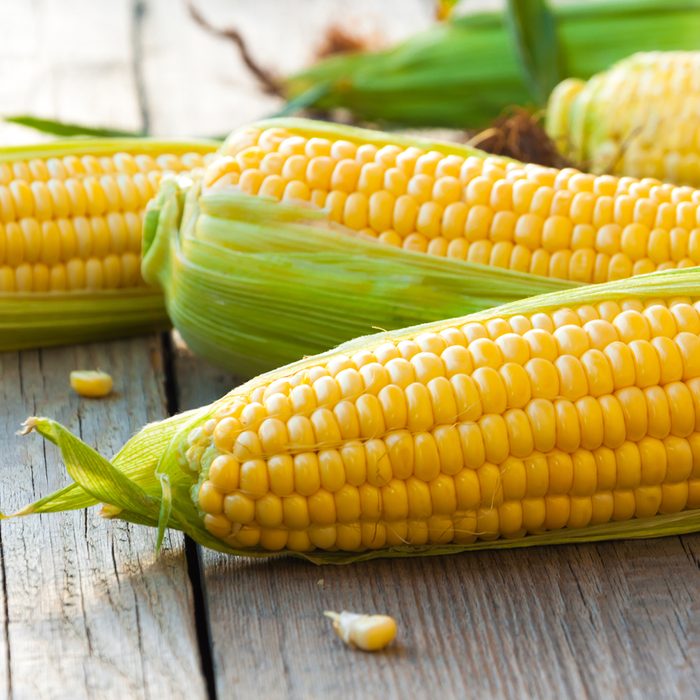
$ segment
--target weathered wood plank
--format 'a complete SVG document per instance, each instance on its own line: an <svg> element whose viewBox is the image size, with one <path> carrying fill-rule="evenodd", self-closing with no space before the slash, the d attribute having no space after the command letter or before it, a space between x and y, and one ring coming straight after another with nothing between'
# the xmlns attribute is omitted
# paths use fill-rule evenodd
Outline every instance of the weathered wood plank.
<svg viewBox="0 0 700 700"><path fill-rule="evenodd" d="M0 44L0 111L4 114L28 113L62 120L119 126L126 129L140 129L140 112L135 92L132 35L133 14L131 0L118 0L108 3L95 3L88 0L72 0L69 4L60 0L41 0L31 3L20 0L5 0L0 6L0 25L3 29L3 40ZM36 132L6 125L0 125L1 142L35 142L41 138Z"/></svg>
<svg viewBox="0 0 700 700"><path fill-rule="evenodd" d="M143 528L105 521L93 510L2 522L2 568L4 573L10 650L10 679L13 697L156 697L186 690L195 698L204 696L192 615L191 596L180 535L170 536L163 556L155 558L153 533ZM12 435L26 415L49 415L58 419L105 455L111 455L144 423L164 416L163 374L157 337L71 348L0 355L0 430L4 445L0 477L2 507L9 512L70 482L56 449L35 436L23 438ZM70 369L100 366L115 377L115 396L103 401L80 400L67 386Z"/></svg>
<svg viewBox="0 0 700 700"><path fill-rule="evenodd" d="M319 567L288 560L249 562L208 552L204 553L206 590L209 606L218 691L270 697L426 697L437 691L448 697L484 698L626 697L680 698L695 693L700 676L696 663L700 625L700 535L651 541L608 543L411 560L379 561L343 567ZM322 613L325 609L387 612L397 617L400 625L399 645L387 655L373 656L349 651L333 636ZM211 401L233 387L235 380L181 352L178 358L180 394L184 409Z"/></svg>
<svg viewBox="0 0 700 700"><path fill-rule="evenodd" d="M183 538L178 534L169 535L163 556L155 558L153 533L139 527L103 521L94 510L1 522L2 626L0 670L5 697L99 698L206 697L193 615L192 595L183 550ZM0 504L7 513L69 482L56 449L34 436L21 439L14 434L22 420L33 414L48 415L62 421L105 455L111 455L146 422L165 417L164 376L160 339L153 337L115 343L0 355ZM140 110L135 87L135 56L132 44L134 16L130 0L105 4L76 0L68 6L58 0L40 0L30 4L13 0L0 4L0 23L5 38L0 46L0 102L3 112L29 112L70 120L140 127ZM68 387L68 372L78 367L104 369L115 376L116 394L105 401L81 400ZM38 140L36 134L2 128L2 142Z"/></svg>
<svg viewBox="0 0 700 700"><path fill-rule="evenodd" d="M680 697L697 683L697 673L689 659L684 630L695 618L691 603L698 595L698 575L673 552L680 548L677 542L660 544L614 545L571 547L493 554L483 553L436 559L375 562L347 567L313 567L282 561L247 565L218 557L207 583L211 596L227 587L223 617L235 619L234 633L246 655L231 671L229 659L215 657L228 676L222 685L231 684L244 695L257 687L268 697L316 697L341 694L345 697L427 697L436 690L450 697ZM399 619L401 637L396 648L386 656L374 657L347 651L330 633L321 612L328 608L389 612ZM653 597L624 583L638 560L649 560L645 573L653 587L681 588L674 595ZM675 576L664 574L670 562ZM241 672L252 665L256 673ZM687 583L678 586L679 573Z"/></svg>

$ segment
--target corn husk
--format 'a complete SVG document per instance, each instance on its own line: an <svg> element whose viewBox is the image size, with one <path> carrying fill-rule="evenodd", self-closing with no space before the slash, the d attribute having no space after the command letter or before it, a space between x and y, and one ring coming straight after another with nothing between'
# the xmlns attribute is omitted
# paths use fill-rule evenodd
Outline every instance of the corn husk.
<svg viewBox="0 0 700 700"><path fill-rule="evenodd" d="M4 351L107 339L151 332L167 328L169 324L161 292L156 288L143 285L139 287L110 290L88 291L6 293L0 292L0 351ZM206 141L162 140L139 138L115 138L111 139L74 139L33 146L6 147L0 151L0 163L11 163L33 159L70 156L106 156L121 153L158 155L164 152L179 154L187 152L214 153L219 143Z"/></svg>
<svg viewBox="0 0 700 700"><path fill-rule="evenodd" d="M198 181L181 188L168 181L151 205L145 220L143 273L146 280L163 288L169 317L188 345L197 354L243 378L327 349L353 337L462 314L538 293L570 287L573 283L397 249L358 238L353 232L326 223L322 212L243 194L233 189L203 193Z"/></svg>
<svg viewBox="0 0 700 700"><path fill-rule="evenodd" d="M337 352L351 354L359 349L389 340L397 341L421 331L436 331L475 320L483 321L615 299L668 299L686 296L700 299L700 268L689 268L652 273L627 280L566 290L519 301L463 317L353 340L332 351L300 361L256 378L232 391L229 395L212 404L147 426L129 441L110 462L50 418L29 418L24 433L35 431L59 447L69 474L75 483L20 510L14 517L83 508L104 503L103 515L158 528L160 544L166 527L181 530L202 545L224 552L251 557L277 556L261 549L237 550L210 535L204 528L191 494L198 477L181 468L180 459L188 432L208 421L223 401L236 395L247 395L258 386L329 360ZM316 563L345 563L375 558L447 554L484 549L497 549L618 539L658 537L700 531L700 508L677 513L610 523L577 529L564 529L516 538L455 545L401 546L363 552L290 553Z"/></svg>
<svg viewBox="0 0 700 700"><path fill-rule="evenodd" d="M91 292L78 291L67 293L26 293L0 294L0 352L106 340L166 330L170 326L162 295L158 290L146 287L128 289Z"/></svg>
<svg viewBox="0 0 700 700"><path fill-rule="evenodd" d="M289 113L300 107L327 109L343 108L349 110L355 119L403 125L462 128L481 128L511 105L543 105L524 74L516 45L511 40L503 11L461 16L433 27L387 50L341 55L329 58L286 80L285 84ZM587 78L635 51L696 49L700 33L700 2L696 0L598 0L553 6L561 57L559 69L562 78L569 76Z"/></svg>

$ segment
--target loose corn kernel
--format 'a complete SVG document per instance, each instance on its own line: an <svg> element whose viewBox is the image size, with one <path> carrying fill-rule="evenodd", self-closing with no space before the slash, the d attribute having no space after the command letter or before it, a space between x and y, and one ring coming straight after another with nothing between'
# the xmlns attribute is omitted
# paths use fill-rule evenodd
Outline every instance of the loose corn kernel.
<svg viewBox="0 0 700 700"><path fill-rule="evenodd" d="M351 613L346 611L339 613L324 610L324 615L332 620L334 632L348 645L362 650L371 652L381 650L388 646L396 638L397 626L395 619L385 615L371 615Z"/></svg>
<svg viewBox="0 0 700 700"><path fill-rule="evenodd" d="M76 370L70 372L70 383L73 390L80 396L92 398L102 398L107 396L113 391L113 379L108 373L97 370Z"/></svg>

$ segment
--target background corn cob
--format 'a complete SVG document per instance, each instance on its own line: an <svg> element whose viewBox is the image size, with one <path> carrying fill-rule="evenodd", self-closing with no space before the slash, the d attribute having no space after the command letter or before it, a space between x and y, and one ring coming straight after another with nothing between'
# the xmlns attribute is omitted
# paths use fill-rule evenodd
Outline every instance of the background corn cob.
<svg viewBox="0 0 700 700"><path fill-rule="evenodd" d="M284 81L284 91L290 102L289 108L308 106L326 109L341 107L348 110L358 119L418 126L444 126L458 128L476 128L484 126L510 105L537 104L539 96L531 91L524 76L516 47L507 30L505 12L470 14L438 25L388 50L344 55L329 58ZM700 4L695 0L621 0L602 2L552 3L561 50L560 75L587 78L636 51L695 49L700 28Z"/></svg>
<svg viewBox="0 0 700 700"><path fill-rule="evenodd" d="M698 119L700 115L700 52L641 52L622 61L587 81L572 78L560 84L552 93L547 110L547 130L566 156L596 173L607 172L638 177L651 177L676 183L696 186L700 185L700 141L698 135Z"/></svg>
<svg viewBox="0 0 700 700"><path fill-rule="evenodd" d="M228 552L256 556L285 551L321 562L342 562L377 556L395 556L689 532L700 528L700 271L691 269L662 272L630 280L532 298L478 314L361 339L250 381L210 406L147 427L128 443L110 464L52 420L31 418L26 427L57 443L77 484L22 510L21 515L84 507L104 499L107 515L152 525L182 529L203 544Z"/></svg>
<svg viewBox="0 0 700 700"><path fill-rule="evenodd" d="M161 299L155 290L147 288L140 275L141 228L145 206L158 188L163 176L202 168L205 155L214 151L214 144L204 142L156 141L145 139L73 140L34 147L7 148L0 155L0 328L0 350L100 338L159 327L167 323Z"/></svg>
<svg viewBox="0 0 700 700"><path fill-rule="evenodd" d="M573 169L556 170L535 165L526 165L447 142L431 142L304 120L270 120L233 133L220 152L228 157L215 160L205 174L204 185L211 188L234 185L247 193L279 199L302 200L327 210L331 220L357 232L363 237L411 250L540 275L589 283L622 278L659 269L700 264L699 194L692 189L660 184L658 180L586 175Z"/></svg>

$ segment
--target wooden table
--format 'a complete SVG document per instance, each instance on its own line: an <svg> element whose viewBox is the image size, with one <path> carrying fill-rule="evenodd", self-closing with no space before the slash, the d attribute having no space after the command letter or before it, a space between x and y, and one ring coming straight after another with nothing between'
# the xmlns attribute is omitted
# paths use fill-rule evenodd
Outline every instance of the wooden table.
<svg viewBox="0 0 700 700"><path fill-rule="evenodd" d="M343 567L319 567L295 561L252 562L203 551L177 533L169 533L163 554L154 556L154 531L101 519L92 511L21 519L0 524L0 693L9 698L427 698L698 697L700 685L700 536L372 563ZM232 50L192 25L181 3L168 0L34 0L5 0L0 5L0 113L22 112L148 130L158 134L216 134L275 109L277 100L262 96ZM35 437L20 439L13 434L31 413L56 417L104 454L111 454L144 423L208 401L228 390L236 380L196 360L165 335L100 344L0 355L0 505L9 512L68 482L56 450ZM378 29L388 41L427 25L432 9L427 0L344 3L340 0L266 0L255 3L201 0L200 7L214 22L241 26L263 62L285 72L308 61L324 27L344 16L366 33ZM399 643L387 653L374 656L348 650L331 632L323 609L389 612L399 619ZM100 366L116 377L116 395L102 402L80 400L67 389L70 369ZM2 126L2 142L37 140L34 134Z"/></svg>

